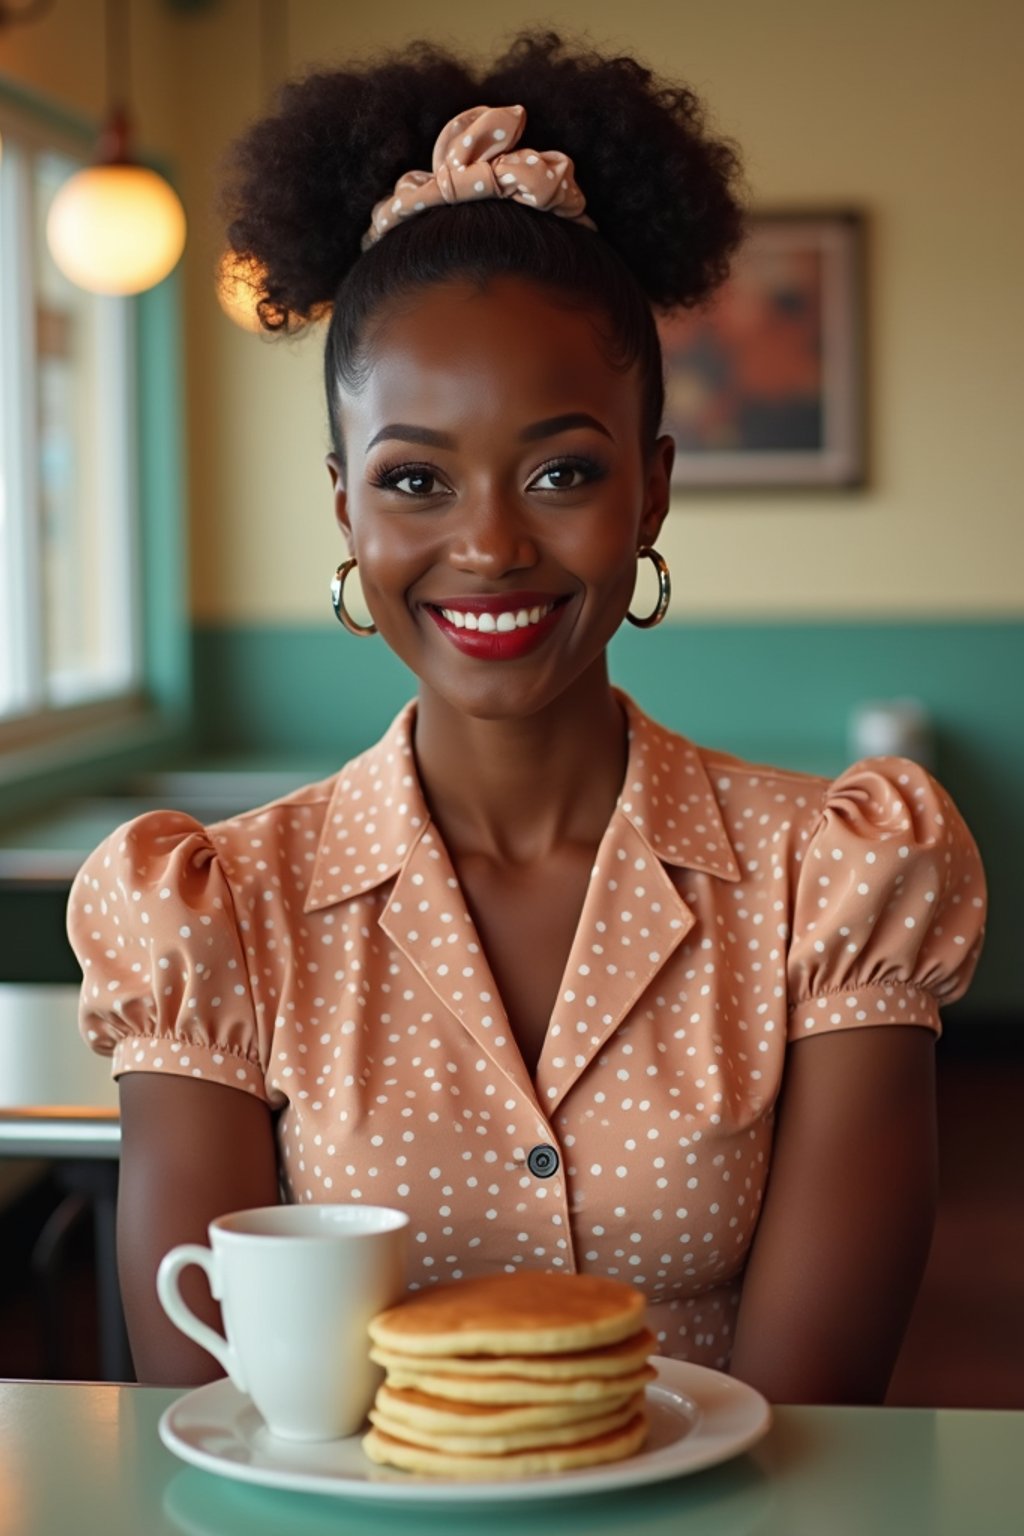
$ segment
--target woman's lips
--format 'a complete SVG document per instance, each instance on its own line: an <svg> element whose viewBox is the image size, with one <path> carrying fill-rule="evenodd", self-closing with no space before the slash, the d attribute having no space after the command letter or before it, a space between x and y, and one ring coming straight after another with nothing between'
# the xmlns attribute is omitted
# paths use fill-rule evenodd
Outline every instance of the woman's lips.
<svg viewBox="0 0 1024 1536"><path fill-rule="evenodd" d="M529 653L542 643L557 625L569 599L530 593L499 599L469 599L442 605L426 604L427 612L444 635L457 649L478 659L493 660L514 660Z"/></svg>

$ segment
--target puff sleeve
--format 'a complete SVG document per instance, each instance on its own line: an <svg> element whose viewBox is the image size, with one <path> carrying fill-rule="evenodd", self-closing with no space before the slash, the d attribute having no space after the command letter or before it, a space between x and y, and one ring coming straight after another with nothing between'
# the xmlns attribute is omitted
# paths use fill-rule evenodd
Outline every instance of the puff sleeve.
<svg viewBox="0 0 1024 1536"><path fill-rule="evenodd" d="M119 827L88 857L72 885L67 912L68 936L83 972L79 1022L82 1035L95 1052L112 1056L112 1075L138 1070L201 1078L240 1088L266 1100L265 1061L232 896L212 840L200 823L178 811L149 812Z"/></svg>
<svg viewBox="0 0 1024 1536"><path fill-rule="evenodd" d="M919 764L900 758L873 758L854 764L826 789L822 811L806 845L796 888L787 972L790 1004L788 1038L792 1040L817 1032L882 1023L918 1024L942 1033L938 1008L959 999L967 989L981 951L986 907L985 879L977 848L960 814L942 787Z"/></svg>

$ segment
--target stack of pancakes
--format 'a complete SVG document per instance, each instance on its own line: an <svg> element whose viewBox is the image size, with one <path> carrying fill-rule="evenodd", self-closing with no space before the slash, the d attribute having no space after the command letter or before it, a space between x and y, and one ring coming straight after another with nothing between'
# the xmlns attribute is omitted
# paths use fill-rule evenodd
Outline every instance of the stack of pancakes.
<svg viewBox="0 0 1024 1536"><path fill-rule="evenodd" d="M644 1325L644 1297L637 1288L609 1279L521 1270L466 1280L420 1292L371 1320L371 1358L386 1368L386 1379L378 1391L362 1447L374 1462L460 1479L507 1478L595 1465L624 1458L639 1449L646 1435L645 1385L657 1375L647 1358L656 1341Z"/></svg>

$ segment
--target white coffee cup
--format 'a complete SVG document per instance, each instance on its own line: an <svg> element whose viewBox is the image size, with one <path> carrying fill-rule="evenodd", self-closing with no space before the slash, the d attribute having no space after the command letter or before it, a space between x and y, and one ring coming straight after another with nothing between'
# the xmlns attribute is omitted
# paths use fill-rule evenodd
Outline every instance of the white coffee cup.
<svg viewBox="0 0 1024 1536"><path fill-rule="evenodd" d="M405 1285L408 1214L390 1208L359 1205L284 1205L246 1210L218 1218L209 1224L211 1248L188 1244L171 1249L158 1267L157 1288L162 1306L178 1328L219 1360L234 1385L250 1397L274 1434L292 1440L325 1440L352 1434L362 1425L383 1372L369 1359L369 1319L402 1297ZM226 1339L195 1316L180 1297L179 1273L192 1263L205 1270L213 1297L221 1303Z"/></svg>

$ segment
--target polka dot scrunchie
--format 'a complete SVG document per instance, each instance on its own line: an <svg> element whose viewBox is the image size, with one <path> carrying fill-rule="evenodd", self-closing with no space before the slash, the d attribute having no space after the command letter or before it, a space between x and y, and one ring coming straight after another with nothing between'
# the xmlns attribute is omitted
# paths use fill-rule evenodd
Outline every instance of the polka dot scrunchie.
<svg viewBox="0 0 1024 1536"><path fill-rule="evenodd" d="M370 226L362 240L362 249L367 249L398 223L428 208L464 201L505 198L573 220L593 230L596 226L584 213L586 201L576 182L572 159L562 152L515 148L525 127L526 109L519 105L503 107L476 107L460 114L444 126L435 143L431 171L409 171L399 178L392 193L380 200L373 209Z"/></svg>

